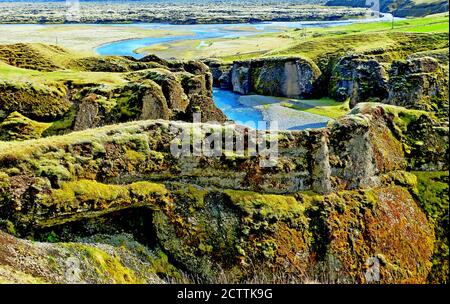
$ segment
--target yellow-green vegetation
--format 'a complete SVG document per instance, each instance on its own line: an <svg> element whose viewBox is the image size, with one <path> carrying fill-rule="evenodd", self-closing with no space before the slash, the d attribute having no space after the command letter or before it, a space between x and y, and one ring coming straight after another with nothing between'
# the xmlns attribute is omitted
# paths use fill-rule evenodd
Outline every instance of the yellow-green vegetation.
<svg viewBox="0 0 450 304"><path fill-rule="evenodd" d="M92 264L98 276L105 279L105 281L110 281L110 283L121 284L140 284L147 283L142 279L137 277L134 272L130 269L124 266L121 260L118 256L112 256L104 251L98 248L81 244L72 245L68 243L67 247L76 246L76 251L81 251L82 255L84 252L84 257L89 260Z"/></svg>
<svg viewBox="0 0 450 304"><path fill-rule="evenodd" d="M185 40L168 43L154 45L137 49L136 52L141 53L150 53L155 54L164 58L192 59L203 58L218 58L230 56L239 56L258 57L271 50L276 46L285 45L294 41L292 37L282 34L277 35L271 34L264 34L260 35L245 36L233 38L208 39L204 40Z"/></svg>
<svg viewBox="0 0 450 304"><path fill-rule="evenodd" d="M110 236L98 235L89 238L84 242L46 242L30 241L11 236L0 230L0 243L3 247L0 251L0 283L19 284L79 283L124 284L157 284L162 283L167 279L183 280L180 271L170 264L166 255L158 249L152 250L134 240L130 234L119 234Z"/></svg>
<svg viewBox="0 0 450 304"><path fill-rule="evenodd" d="M418 201L428 218L434 226L436 237L436 242L434 248L433 266L428 280L433 283L448 283L449 265L449 244L448 240L449 230L449 198L448 194L449 172L437 172L415 171L414 173L417 177L417 193Z"/></svg>
<svg viewBox="0 0 450 304"><path fill-rule="evenodd" d="M225 62L275 56L294 56L303 55L314 60L328 53L345 52L349 51L360 52L383 49L396 49L408 46L420 50L420 42L434 44L432 47L436 49L448 46L448 36L438 36L437 40L432 36L437 33L448 33L449 28L448 13L419 18L414 18L395 21L393 30L391 22L385 22L357 23L343 26L319 28L295 29L286 29L281 33L268 33L236 38L222 38L202 40L188 40L154 45L138 49L137 51L154 53L165 58L175 57L188 59L203 58L218 58ZM417 36L413 34L428 33L429 36ZM402 33L413 33L407 36Z"/></svg>
<svg viewBox="0 0 450 304"><path fill-rule="evenodd" d="M404 55L429 49L440 49L448 46L448 33L409 33L398 31L388 31L352 32L352 31L341 33L325 33L313 35L309 38L295 42L283 48L279 48L263 55L266 56L282 56L301 55L320 62L321 58L329 56L335 56L349 52L354 53L386 53L389 59L403 59Z"/></svg>
<svg viewBox="0 0 450 304"><path fill-rule="evenodd" d="M19 112L15 111L3 120L0 124L0 140L6 141L17 140L24 140L29 139L40 138L42 135L51 125L50 123L43 123L34 121L20 114Z"/></svg>
<svg viewBox="0 0 450 304"><path fill-rule="evenodd" d="M393 115L393 121L395 124L395 126L399 128L401 132L406 132L408 127L410 123L415 121L419 119L423 115L424 115L432 119L436 119L433 113L420 110L408 109L402 107L391 105L383 105L384 110L390 115ZM370 102L369 105L370 107Z"/></svg>
<svg viewBox="0 0 450 304"><path fill-rule="evenodd" d="M51 206L59 210L64 210L68 212L75 210L85 209L94 210L112 210L115 208L123 208L134 204L155 207L156 201L166 201L165 197L168 193L164 185L143 181L133 183L129 185L115 185L105 184L92 180L86 180L82 179L77 181L61 182L60 189L53 190L50 195L42 198L42 202L46 207Z"/></svg>
<svg viewBox="0 0 450 304"><path fill-rule="evenodd" d="M294 196L288 196L268 194L260 194L255 192L235 190L225 190L224 193L230 197L231 201L243 211L248 217L249 221L252 221L252 217L262 219L268 227L270 221L285 220L295 214L294 219L301 216L305 210L305 206L298 203Z"/></svg>
<svg viewBox="0 0 450 304"><path fill-rule="evenodd" d="M159 184L143 181L139 182L135 182L128 186L132 194L136 195L143 198L147 198L152 196L154 195L158 195L163 196L168 194L167 190L163 184Z"/></svg>
<svg viewBox="0 0 450 304"><path fill-rule="evenodd" d="M71 81L75 84L88 84L95 83L118 84L126 82L119 73L103 72L89 72L66 69L52 72L44 72L22 68L19 68L0 62L0 70L1 80L4 82L13 82L18 83L23 82L30 83L35 87L45 87L46 84L51 84L55 82Z"/></svg>
<svg viewBox="0 0 450 304"><path fill-rule="evenodd" d="M50 283L42 279L34 276L32 275L18 270L13 267L5 265L0 265L0 284L46 284Z"/></svg>
<svg viewBox="0 0 450 304"><path fill-rule="evenodd" d="M348 101L342 102L336 102L335 100L328 98L322 98L318 100L301 100L289 99L289 102L283 102L282 104L283 106L310 113L324 116L335 119L344 115L350 110Z"/></svg>
<svg viewBox="0 0 450 304"><path fill-rule="evenodd" d="M80 181L68 182L63 182L61 185L61 189L54 190L49 198L48 198L55 207L69 210L73 208L78 208L80 203L83 204L90 202L99 206L97 208L105 209L111 206L109 204L113 202L116 204L128 204L130 201L129 193L127 189L119 185L108 185L89 180L78 180ZM44 204L48 204L46 201Z"/></svg>
<svg viewBox="0 0 450 304"><path fill-rule="evenodd" d="M200 62L168 62L155 56L149 56L139 60L124 56L98 56L82 57L59 47L49 46L47 52L60 52L53 62L53 57L44 53L46 46L40 45L17 44L0 46L5 55L0 57L0 121L15 111L28 118L40 123L51 123L46 130L40 133L43 136L63 134L75 130L81 130L121 122L144 119L171 119L178 115L177 119L186 120L192 114L189 107L192 97L194 103L199 103L207 107L203 116L214 115L214 120L225 121L225 115L214 106L213 102L209 97L211 93L207 84L209 80L206 66ZM196 97L191 96L194 89Z"/></svg>

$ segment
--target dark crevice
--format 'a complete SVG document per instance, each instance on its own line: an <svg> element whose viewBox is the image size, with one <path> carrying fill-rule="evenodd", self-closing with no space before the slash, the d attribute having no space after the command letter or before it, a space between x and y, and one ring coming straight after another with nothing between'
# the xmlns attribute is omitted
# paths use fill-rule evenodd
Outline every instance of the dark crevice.
<svg viewBox="0 0 450 304"><path fill-rule="evenodd" d="M110 235L125 233L133 235L133 239L151 249L157 245L156 234L153 227L152 221L153 215L153 211L147 208L141 207L139 208L131 208L119 211L116 211L100 217L88 219L84 219L77 221L41 229L35 229L33 232L33 238L38 241L49 242L69 242L76 241L82 238L88 238L99 234Z"/></svg>

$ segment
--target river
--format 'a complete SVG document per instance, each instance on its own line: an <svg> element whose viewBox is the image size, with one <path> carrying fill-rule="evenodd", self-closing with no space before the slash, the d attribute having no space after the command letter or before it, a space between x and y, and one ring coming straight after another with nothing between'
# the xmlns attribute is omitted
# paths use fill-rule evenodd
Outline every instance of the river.
<svg viewBox="0 0 450 304"><path fill-rule="evenodd" d="M391 20L392 16L388 14L384 14L383 18L373 19L334 21L275 22L260 23L226 24L177 25L161 24L121 24L113 25L118 27L135 26L147 28L190 31L190 35L164 37L153 37L137 39L122 40L102 45L95 49L99 55L114 55L131 56L139 59L146 55L135 53L136 49L147 46L183 40L197 40L217 38L229 38L246 36L279 31L283 28L301 28L341 26L361 22L374 22ZM217 107L221 109L228 118L242 125L264 129L272 122L276 121L278 130L302 130L308 128L317 128L324 127L329 119L325 117L281 106L282 99L272 98L261 101L262 96L254 95L244 97L230 91L213 89L213 97Z"/></svg>

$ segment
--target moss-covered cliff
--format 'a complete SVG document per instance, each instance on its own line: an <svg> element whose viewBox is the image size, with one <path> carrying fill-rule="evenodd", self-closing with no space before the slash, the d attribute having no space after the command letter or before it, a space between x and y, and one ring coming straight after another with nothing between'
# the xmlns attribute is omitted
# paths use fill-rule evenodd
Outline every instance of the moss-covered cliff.
<svg viewBox="0 0 450 304"><path fill-rule="evenodd" d="M165 280L191 280L196 277L207 282L281 282L380 282L425 283L428 279L442 278L446 266L437 262L449 255L445 252L446 241L442 236L447 223L437 220L432 206L448 206L448 199L435 204L424 198L423 170L448 170L447 153L448 137L442 136L441 146L432 151L425 145L415 147L412 155L408 143L416 139L407 131L418 118L425 124L433 124L433 117L424 112L377 104L361 104L348 115L337 120L327 128L314 131L279 132L279 157L276 167L261 168L257 157L228 153L222 157L188 156L178 158L170 153L170 143L180 128L191 126L180 122L152 121L135 122L73 133L67 135L20 142L2 143L0 147L0 215L3 229L17 236L59 243L52 245L38 243L29 245L33 248L55 246L55 268L64 269L59 251L66 250L66 256L89 254L94 260L84 260L78 281L101 281L102 276L111 282L135 282ZM98 239L98 235L116 236L119 232L128 234L131 242L137 241L153 253L142 266L136 266L137 260L124 260L115 248L109 247L110 241ZM4 255L4 280L67 281L66 277L53 279L24 267L19 268ZM168 257L160 273L152 268L157 251ZM414 156L428 153L427 163L418 165ZM204 125L198 131L201 136L207 136L211 125ZM102 275L95 279L89 276L90 271L97 269ZM439 130L429 128L427 137L437 136ZM15 245L24 241L1 235ZM237 129L236 137L245 136L245 130ZM46 263L29 258L46 270ZM15 276L11 269L22 272Z"/></svg>

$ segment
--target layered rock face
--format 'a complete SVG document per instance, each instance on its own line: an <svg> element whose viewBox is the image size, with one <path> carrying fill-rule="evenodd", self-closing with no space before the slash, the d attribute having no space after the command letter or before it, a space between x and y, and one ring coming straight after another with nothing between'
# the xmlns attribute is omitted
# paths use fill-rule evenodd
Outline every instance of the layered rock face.
<svg viewBox="0 0 450 304"><path fill-rule="evenodd" d="M414 108L429 111L440 111L443 113L448 112L448 103L442 102L448 99L448 75L443 69L436 59L429 57L425 57L404 61L395 61L389 71L389 88L390 86L388 101L390 103L410 108ZM433 100L435 104L433 108Z"/></svg>
<svg viewBox="0 0 450 304"><path fill-rule="evenodd" d="M297 98L305 98L310 96L314 93L315 83L320 75L320 71L314 63L302 58L287 57L289 58L276 58L258 59L246 61L239 61L235 62L231 65L222 64L215 62L207 62L211 68L214 80L216 86L227 89L231 89L235 92L242 94L256 94Z"/></svg>
<svg viewBox="0 0 450 304"><path fill-rule="evenodd" d="M349 56L341 59L338 64L334 67L330 81L330 86L331 96L339 101L350 100L350 105L352 106L361 101L368 101L379 102L385 100L388 95L387 74L378 61L371 59L360 58L357 56Z"/></svg>
<svg viewBox="0 0 450 304"><path fill-rule="evenodd" d="M370 55L344 56L321 77L314 64L300 58L282 58L236 62L231 66L210 62L211 73L206 65L195 61L173 62L150 56L137 60L125 57L88 57L45 63L49 58L33 57L33 63L16 51L17 59L1 67L23 75L27 81L15 82L8 78L0 84L0 179L0 282L31 283L153 283L197 281L219 283L292 283L307 282L340 283L410 283L443 282L448 281L448 129L442 121L443 106L428 107L441 101L445 105L446 91L439 87L446 82L445 68L436 54L416 54L405 61L386 62ZM204 120L225 121L223 113L215 107L211 97L213 83L246 94L254 93L285 96L307 97L314 93L316 81L324 81L324 75L330 75L330 91L343 100L349 100L353 108L347 115L336 119L323 129L269 133L228 124L182 123L200 112ZM277 143L274 159L254 152L268 149L265 140L274 138ZM66 56L63 49L51 48L55 56ZM55 72L51 80L41 83L49 71ZM241 145L245 148L242 153L234 150ZM225 153L215 156L216 149Z"/></svg>
<svg viewBox="0 0 450 304"><path fill-rule="evenodd" d="M396 54L392 54L387 50L375 50L370 52L347 55L320 59L322 71L313 61L294 57L266 58L244 61L237 61L232 64L220 63L216 61L205 61L211 67L214 85L226 89L230 89L240 94L257 94L292 98L331 97L338 101L349 101L350 107L362 102L378 102L402 106L409 108L435 112L441 118L448 116L448 50L441 50L413 53L404 60L396 60ZM318 87L328 87L327 90L319 90Z"/></svg>
<svg viewBox="0 0 450 304"><path fill-rule="evenodd" d="M232 90L233 88L231 80L231 75L232 65L230 64L221 63L220 61L208 60L204 62L209 66L213 79L213 83L215 87L219 87L219 88Z"/></svg>
<svg viewBox="0 0 450 304"><path fill-rule="evenodd" d="M404 60L395 60L390 65L383 64L378 61L367 56L356 55L342 58L334 67L330 81L330 95L337 100L342 101L349 99L351 107L360 102L379 102L403 106L407 108L432 111L443 117L448 115L448 74L443 66L434 58L426 56Z"/></svg>
<svg viewBox="0 0 450 304"><path fill-rule="evenodd" d="M416 164L405 149L407 135L398 133L400 129L408 130L415 121L427 121L426 114L418 111L405 121L400 108L378 104L363 104L327 128L313 131L279 132L279 155L274 167L261 167L259 157L246 153L240 156L231 152L214 157L189 153L180 157L174 155L171 145L182 129L192 129L192 124L159 120L136 122L77 132L62 136L29 141L2 144L0 151L0 216L4 229L21 236L33 236L37 239L54 238L63 243L54 245L57 253L66 242L83 240L87 242L81 253L99 249L93 256L115 261L114 267L133 278L150 281L152 277L143 278L136 275L136 267L116 252L117 242L105 241L111 247L98 247L96 233L114 235L120 231L140 240L155 252L160 251L183 270L210 282L220 277L229 282L240 282L272 274L285 281L360 282L425 282L431 270L435 238L434 227L416 202L416 176L404 170ZM196 125L196 133L202 138L208 137L212 129L219 128L225 134L234 126ZM439 160L447 158L448 139L429 159ZM88 280L93 261L88 259L79 276L79 281ZM235 137L251 143L247 129L236 128ZM33 273L31 277L49 281L65 281L40 273ZM59 257L53 266L61 272L67 267ZM446 171L449 164L436 161L435 165ZM188 139L189 151L195 151L196 143ZM21 272L30 274L30 269L22 265ZM35 244L33 250L50 245ZM18 240L9 241L13 249ZM125 225L117 228L109 223ZM134 247L125 241L125 248ZM0 234L1 241L9 238Z"/></svg>

